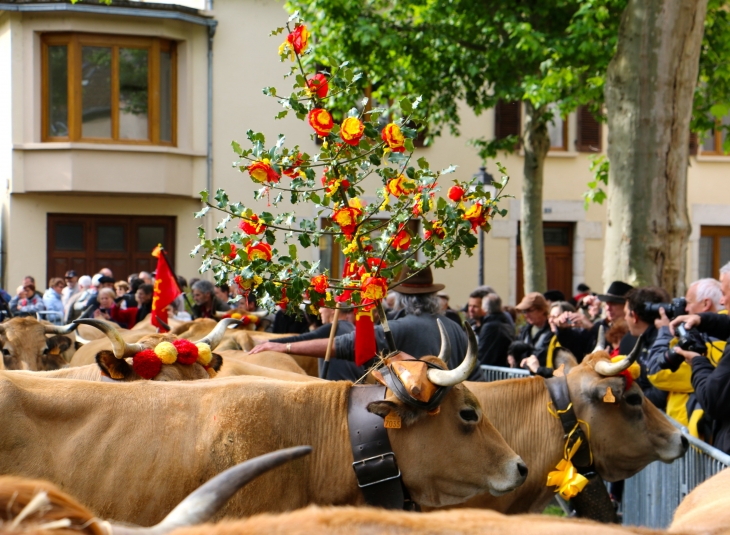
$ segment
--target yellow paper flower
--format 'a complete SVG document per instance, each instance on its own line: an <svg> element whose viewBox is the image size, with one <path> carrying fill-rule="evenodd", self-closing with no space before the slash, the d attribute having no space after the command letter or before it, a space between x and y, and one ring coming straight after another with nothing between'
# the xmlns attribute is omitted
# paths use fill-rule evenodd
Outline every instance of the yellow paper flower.
<svg viewBox="0 0 730 535"><path fill-rule="evenodd" d="M571 460L582 444L582 440L578 438L573 446L564 459L560 461L556 467L556 470L549 473L547 479L546 486L553 486L557 487L556 491L565 499L568 500L580 493L589 481L579 473L572 463Z"/></svg>

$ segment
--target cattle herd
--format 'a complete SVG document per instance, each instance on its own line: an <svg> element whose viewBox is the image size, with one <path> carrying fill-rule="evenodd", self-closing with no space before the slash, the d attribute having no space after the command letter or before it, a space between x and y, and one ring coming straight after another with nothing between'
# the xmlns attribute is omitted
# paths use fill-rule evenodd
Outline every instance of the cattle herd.
<svg viewBox="0 0 730 535"><path fill-rule="evenodd" d="M448 340L443 340L440 356L427 357L426 387L441 392L437 407L404 402L391 388L383 398L369 403L366 410L387 420L394 414L399 425L386 430L405 490L424 513L389 511L367 507L353 467L353 449L347 429L351 382L319 380L311 366L315 359L274 352L246 353L255 345L275 336L254 332L233 319L172 323L170 332L157 334L148 319L127 332L101 320L81 320L56 328L30 318L13 318L0 325L3 359L0 374L0 531L27 533L161 534L166 533L264 534L559 533L563 535L639 532L634 528L538 515L552 499L555 489L546 485L548 475L565 456L566 436L541 376L489 383L463 382L476 364L475 340L471 332L468 352L458 369L447 370ZM630 477L655 460L671 463L687 451L687 441L623 374L632 358L614 364L599 346L579 364L564 352L559 357L575 416L587 433L593 465L604 481L617 481ZM678 509L670 533L730 533L730 471L723 472L696 489ZM164 348L196 347L197 361L165 356ZM160 354L153 377L137 357Z"/></svg>

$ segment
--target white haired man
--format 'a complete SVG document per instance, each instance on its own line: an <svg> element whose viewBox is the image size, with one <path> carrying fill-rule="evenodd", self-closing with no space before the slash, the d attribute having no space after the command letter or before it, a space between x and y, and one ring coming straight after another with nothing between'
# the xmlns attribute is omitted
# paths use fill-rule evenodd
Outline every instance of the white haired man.
<svg viewBox="0 0 730 535"><path fill-rule="evenodd" d="M687 427L693 435L700 438L709 437L709 428L710 422L703 418L704 413L694 393L692 382L692 367L687 363L679 360L672 366L672 353L678 355L674 358L682 359L681 349L672 350L676 340L669 327L670 323L663 308L660 311L660 318L655 321L658 332L656 339L649 352L647 363L647 375L650 381L656 388L669 392L666 409L667 414ZM718 313L722 307L721 303L723 296L720 282L710 277L693 282L686 293L686 312L690 314ZM707 354L711 362L716 362L721 358L725 342L703 334L707 347Z"/></svg>

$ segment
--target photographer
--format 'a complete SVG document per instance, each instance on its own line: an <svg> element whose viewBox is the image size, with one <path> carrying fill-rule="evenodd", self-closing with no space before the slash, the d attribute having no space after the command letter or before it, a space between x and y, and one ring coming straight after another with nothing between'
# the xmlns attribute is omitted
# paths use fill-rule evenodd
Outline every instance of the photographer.
<svg viewBox="0 0 730 535"><path fill-rule="evenodd" d="M695 350L702 354L709 354L712 359L719 359L725 343L699 333L695 330L686 331L676 339L669 329L670 319L680 315L685 311L690 314L698 314L707 312L718 313L722 294L720 283L714 279L708 278L693 282L686 293L685 303L669 304L669 312L662 306L659 310L660 317L654 323L658 330L656 341L649 351L647 366L647 374L650 381L656 388L668 392L666 411L668 415L689 428L691 435L700 438L706 435L702 418L703 413L695 395L691 380L692 370L678 350Z"/></svg>
<svg viewBox="0 0 730 535"><path fill-rule="evenodd" d="M698 401L708 418L712 419L712 433L711 442L713 446L730 454L730 358L727 354L730 348L726 343L721 359L717 362L713 362L707 357L695 352L676 349L692 367L692 384ZM706 313L686 315L675 318L670 324L670 331L677 333L681 323L686 330L694 329L718 339L727 340L730 336L730 317L726 314L716 314ZM730 303L730 262L721 268L720 273L721 288L723 295L721 304L727 308Z"/></svg>
<svg viewBox="0 0 730 535"><path fill-rule="evenodd" d="M619 348L619 354L628 355L635 344L639 336L643 335L644 343L637 360L640 366L641 374L637 382L647 398L659 409L665 410L666 405L667 393L656 388L652 385L647 376L648 351L653 345L656 339L658 331L653 322L659 317L659 307L654 305L668 303L670 299L666 291L657 287L644 287L631 290L626 294L625 318L629 328L629 334L622 339Z"/></svg>

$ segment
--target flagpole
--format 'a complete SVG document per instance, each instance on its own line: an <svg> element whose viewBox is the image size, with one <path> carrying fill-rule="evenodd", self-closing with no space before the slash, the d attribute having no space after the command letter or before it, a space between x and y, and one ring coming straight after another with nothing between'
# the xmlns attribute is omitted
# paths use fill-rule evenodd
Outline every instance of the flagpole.
<svg viewBox="0 0 730 535"><path fill-rule="evenodd" d="M329 366L331 355L334 338L335 338L339 319L340 309L340 303L336 303L334 315L332 323L327 347L324 362L322 368L321 379L327 379Z"/></svg>
<svg viewBox="0 0 730 535"><path fill-rule="evenodd" d="M160 251L164 255L168 268L172 274L176 284L179 290L183 296L186 303L192 311L193 306L190 302L187 295L184 291L180 286L177 275L171 265L166 251L163 246L159 246Z"/></svg>

